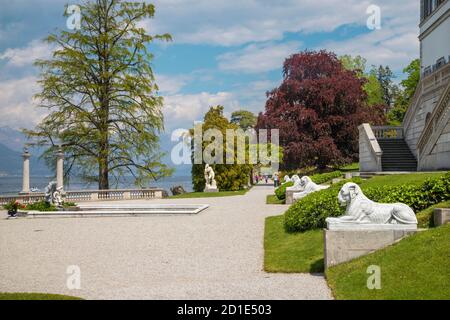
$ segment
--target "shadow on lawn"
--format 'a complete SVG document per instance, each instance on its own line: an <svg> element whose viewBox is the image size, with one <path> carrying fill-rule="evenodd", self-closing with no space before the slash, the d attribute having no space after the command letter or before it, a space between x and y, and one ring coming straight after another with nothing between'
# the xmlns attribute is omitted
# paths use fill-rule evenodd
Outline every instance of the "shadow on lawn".
<svg viewBox="0 0 450 320"><path fill-rule="evenodd" d="M313 274L314 273L323 273L324 271L324 259L322 258L323 259L319 259L313 262L310 266L309 272Z"/></svg>

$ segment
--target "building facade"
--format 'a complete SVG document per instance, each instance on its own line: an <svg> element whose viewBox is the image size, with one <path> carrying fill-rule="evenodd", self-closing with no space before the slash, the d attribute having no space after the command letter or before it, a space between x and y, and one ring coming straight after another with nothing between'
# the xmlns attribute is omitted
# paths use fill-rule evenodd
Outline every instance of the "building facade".
<svg viewBox="0 0 450 320"><path fill-rule="evenodd" d="M420 25L419 23L420 32L419 36L420 44L421 77L413 99L406 113L401 127L372 127L366 124L360 126L360 170L364 172L397 171L423 171L446 170L450 169L450 0L421 0Z"/></svg>

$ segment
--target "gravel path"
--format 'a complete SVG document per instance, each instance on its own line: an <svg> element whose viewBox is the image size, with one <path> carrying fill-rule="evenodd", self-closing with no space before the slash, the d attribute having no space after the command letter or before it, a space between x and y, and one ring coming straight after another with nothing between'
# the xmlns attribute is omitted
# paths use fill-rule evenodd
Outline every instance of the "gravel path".
<svg viewBox="0 0 450 320"><path fill-rule="evenodd" d="M156 200L151 203L183 203L210 204L210 208L197 215L132 217L25 219L4 220L5 212L0 219L0 292L43 292L67 294L92 299L331 299L331 293L322 275L300 274L275 274L262 272L264 217L280 214L286 209L283 205L265 205L265 197L274 189L264 186L257 186L243 196L196 199ZM67 277L66 270L69 265L78 265L81 270L81 290L69 290L66 285ZM133 203L145 203L145 201L137 201Z"/></svg>

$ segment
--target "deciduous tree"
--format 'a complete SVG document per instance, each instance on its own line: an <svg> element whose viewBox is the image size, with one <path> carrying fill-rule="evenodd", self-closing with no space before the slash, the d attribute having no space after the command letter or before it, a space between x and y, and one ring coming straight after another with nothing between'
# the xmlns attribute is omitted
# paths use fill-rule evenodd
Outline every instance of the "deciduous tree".
<svg viewBox="0 0 450 320"><path fill-rule="evenodd" d="M358 146L358 132L357 127L364 122L369 122L373 124L381 124L384 119L381 108L376 106L367 107L366 102L366 95L362 88L366 80L357 76L355 72L345 69L335 54L324 51L316 52L307 51L293 55L286 60L283 67L284 79L280 86L269 93L264 113L259 115L257 128L280 129L280 143L284 150L283 167L288 170L312 165L322 168L331 165L349 162L357 158Z"/></svg>
<svg viewBox="0 0 450 320"><path fill-rule="evenodd" d="M35 129L27 132L30 137L38 137L42 143L52 142L53 146L47 150L46 157L52 158L56 142L64 144L68 171L74 168L86 179L97 181L100 189L109 189L111 176L117 180L125 174L134 175L138 184L170 174L170 170L160 161L161 155L159 151L158 136L163 129L162 98L156 94L158 90L150 63L152 55L146 46L154 40L171 40L170 34L150 35L138 24L143 20L154 17L154 6L143 2L127 2L119 0L94 0L81 3L81 29L70 31L62 30L50 36L45 40L56 48L51 59L36 61L41 70L40 84L43 90L36 96L40 101L40 106L48 109L50 113Z"/></svg>

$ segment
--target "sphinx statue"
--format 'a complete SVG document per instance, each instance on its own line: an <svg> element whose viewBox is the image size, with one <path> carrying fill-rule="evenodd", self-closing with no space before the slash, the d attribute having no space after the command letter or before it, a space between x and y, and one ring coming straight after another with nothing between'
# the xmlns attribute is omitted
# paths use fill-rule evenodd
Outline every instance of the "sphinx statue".
<svg viewBox="0 0 450 320"><path fill-rule="evenodd" d="M306 176L303 176L300 180L300 187L301 185L303 191L294 193L293 196L294 201L302 198L314 192L319 191L325 189L326 189L330 186L322 186L317 184L312 181L310 177Z"/></svg>
<svg viewBox="0 0 450 320"><path fill-rule="evenodd" d="M377 203L367 198L363 193L360 187L354 183L346 183L341 189L338 195L338 200L341 205L346 207L345 215L335 218L330 217L325 220L329 224L376 224L381 225L392 224L417 225L417 219L413 210L405 204L401 203L383 204L385 203Z"/></svg>
<svg viewBox="0 0 450 320"><path fill-rule="evenodd" d="M286 183L292 181L290 177L287 175L285 175L283 179L283 183Z"/></svg>
<svg viewBox="0 0 450 320"><path fill-rule="evenodd" d="M215 178L215 174L212 168L208 163L207 165L206 163L204 172L205 182L205 187L204 191L207 192L218 192L217 185Z"/></svg>
<svg viewBox="0 0 450 320"><path fill-rule="evenodd" d="M303 187L301 185L301 180L298 175L293 175L291 179L292 182L294 183L293 186L289 187L286 188L286 191L299 191L303 190Z"/></svg>

